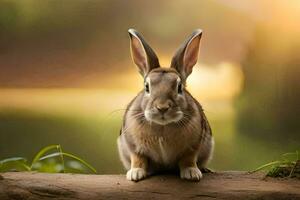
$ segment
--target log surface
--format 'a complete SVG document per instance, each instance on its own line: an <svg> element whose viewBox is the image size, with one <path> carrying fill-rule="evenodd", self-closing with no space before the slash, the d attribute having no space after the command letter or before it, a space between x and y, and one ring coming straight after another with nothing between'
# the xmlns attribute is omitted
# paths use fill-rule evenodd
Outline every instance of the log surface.
<svg viewBox="0 0 300 200"><path fill-rule="evenodd" d="M180 180L177 176L169 175L151 177L138 183L127 181L124 175L89 175L67 174L54 174L27 172L11 172L0 174L0 200L26 200L37 200L60 199L64 200L77 199L99 200L100 199L208 199L206 200L218 199L300 199L300 181L295 179L284 179L264 178L263 174L249 174L245 172L221 172L206 174L200 182L191 182Z"/></svg>

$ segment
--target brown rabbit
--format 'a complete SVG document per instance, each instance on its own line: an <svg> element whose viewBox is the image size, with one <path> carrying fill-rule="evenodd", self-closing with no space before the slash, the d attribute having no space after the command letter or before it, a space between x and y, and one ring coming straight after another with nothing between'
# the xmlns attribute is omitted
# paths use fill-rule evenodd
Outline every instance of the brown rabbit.
<svg viewBox="0 0 300 200"><path fill-rule="evenodd" d="M185 88L187 77L191 74L193 67L197 61L202 31L198 29L194 31L190 37L184 42L175 55L172 60L170 68L162 68L155 53L138 32L133 29L129 29L131 52L134 63L138 66L140 74L144 77L144 88L129 104L124 115L123 123L120 135L118 139L118 147L121 160L127 171L127 180L138 181L156 172L180 169L180 178L189 180L198 181L203 177L200 169L203 169L212 156L214 142L209 124L201 106L191 95Z"/></svg>

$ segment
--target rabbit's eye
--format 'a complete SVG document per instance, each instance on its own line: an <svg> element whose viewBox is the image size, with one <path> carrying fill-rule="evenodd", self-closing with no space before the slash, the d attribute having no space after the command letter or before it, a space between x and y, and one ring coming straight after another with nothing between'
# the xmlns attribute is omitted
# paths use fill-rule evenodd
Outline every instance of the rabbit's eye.
<svg viewBox="0 0 300 200"><path fill-rule="evenodd" d="M179 83L177 88L178 92L178 94L182 94L182 85L183 84Z"/></svg>
<svg viewBox="0 0 300 200"><path fill-rule="evenodd" d="M146 93L149 93L150 91L149 87L149 83L146 82L145 85L145 89Z"/></svg>

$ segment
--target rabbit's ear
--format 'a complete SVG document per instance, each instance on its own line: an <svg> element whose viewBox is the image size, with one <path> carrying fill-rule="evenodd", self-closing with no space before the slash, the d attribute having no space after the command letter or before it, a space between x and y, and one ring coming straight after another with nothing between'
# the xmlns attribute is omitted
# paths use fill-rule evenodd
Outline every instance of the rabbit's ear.
<svg viewBox="0 0 300 200"><path fill-rule="evenodd" d="M158 59L155 53L150 46L146 43L144 39L137 31L133 29L129 29L128 31L130 38L130 40L131 52L134 63L137 65L142 76L145 77L151 70L160 66Z"/></svg>
<svg viewBox="0 0 300 200"><path fill-rule="evenodd" d="M191 74L193 67L197 62L198 58L200 42L202 34L202 30L198 29L191 34L191 35L182 45L177 51L171 62L171 67L176 69L181 75L184 80L185 81L187 77Z"/></svg>

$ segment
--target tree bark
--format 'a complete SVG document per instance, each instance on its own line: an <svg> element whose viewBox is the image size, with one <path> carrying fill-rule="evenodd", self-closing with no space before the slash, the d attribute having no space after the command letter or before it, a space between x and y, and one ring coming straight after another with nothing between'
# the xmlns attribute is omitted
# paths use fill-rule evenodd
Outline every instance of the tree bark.
<svg viewBox="0 0 300 200"><path fill-rule="evenodd" d="M226 199L230 200L239 199L294 199L300 199L300 180L285 178L286 179L265 178L262 173L250 174L246 172L221 172L205 174L203 178L200 182L190 182L182 180L177 176L172 175L154 176L136 183L135 182L127 181L124 175L90 175L68 174L53 174L29 172L12 172L8 173L4 173L0 175L0 200L26 200L38 200L61 199L61 200L80 199L96 200L103 199L172 199Z"/></svg>

